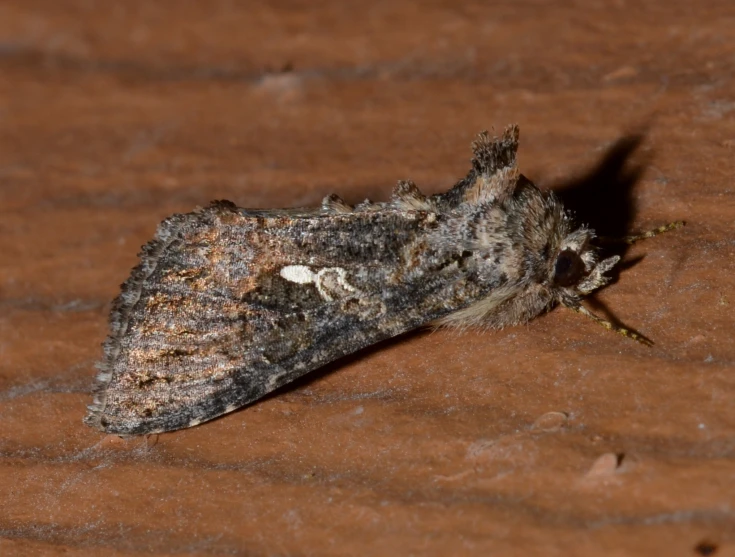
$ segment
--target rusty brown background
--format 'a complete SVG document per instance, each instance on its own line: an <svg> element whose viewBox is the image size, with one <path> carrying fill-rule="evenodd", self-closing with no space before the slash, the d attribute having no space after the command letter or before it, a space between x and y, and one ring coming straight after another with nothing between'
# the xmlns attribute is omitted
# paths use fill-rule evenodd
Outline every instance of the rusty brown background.
<svg viewBox="0 0 735 557"><path fill-rule="evenodd" d="M236 2L25 0L0 3L0 553L4 555L644 555L735 555L735 289L735 5L730 1L483 2ZM105 329L110 302L161 218L224 197L246 207L314 205L332 191L351 201L386 199L397 179L412 178L427 192L442 191L467 171L474 133L521 124L520 170L544 187L564 187L580 216L601 228L639 230L683 218L688 227L629 249L620 279L597 297L616 318L656 340L651 349L606 332L580 316L559 309L523 327L494 331L414 333L348 358L250 407L203 426L154 438L106 438L81 424Z"/></svg>

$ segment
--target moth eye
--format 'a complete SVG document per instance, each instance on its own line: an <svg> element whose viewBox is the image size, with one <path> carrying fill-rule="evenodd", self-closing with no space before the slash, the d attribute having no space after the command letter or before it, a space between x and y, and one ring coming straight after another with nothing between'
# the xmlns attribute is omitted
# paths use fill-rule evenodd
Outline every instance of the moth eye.
<svg viewBox="0 0 735 557"><path fill-rule="evenodd" d="M558 256L555 264L554 277L555 284L563 287L567 287L577 283L582 277L585 271L585 266L578 254L570 250L563 250Z"/></svg>

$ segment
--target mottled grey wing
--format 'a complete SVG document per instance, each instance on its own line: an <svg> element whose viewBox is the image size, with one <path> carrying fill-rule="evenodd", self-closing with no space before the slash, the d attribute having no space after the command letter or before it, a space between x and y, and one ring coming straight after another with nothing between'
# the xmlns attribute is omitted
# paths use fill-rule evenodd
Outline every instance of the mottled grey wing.
<svg viewBox="0 0 735 557"><path fill-rule="evenodd" d="M340 357L433 320L466 304L468 283L453 253L440 254L431 244L438 217L432 212L387 210L339 215L249 212L220 201L205 210L169 218L161 224L154 240L142 249L141 259L112 308L110 336L105 344L105 358L100 367L95 398L85 422L104 431L119 434L140 434L167 431L195 425L240 407L314 369Z"/></svg>

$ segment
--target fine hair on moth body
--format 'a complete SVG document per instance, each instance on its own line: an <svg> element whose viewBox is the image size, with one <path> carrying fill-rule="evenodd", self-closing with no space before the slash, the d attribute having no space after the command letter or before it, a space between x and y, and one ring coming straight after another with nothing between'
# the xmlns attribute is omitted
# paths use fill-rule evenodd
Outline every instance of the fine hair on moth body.
<svg viewBox="0 0 735 557"><path fill-rule="evenodd" d="M510 126L499 139L482 132L474 142L472 164L467 175L446 192L425 197L412 181L399 181L387 203L363 202L353 207L331 194L315 209L249 210L220 200L191 213L173 215L160 224L153 240L143 247L139 261L112 306L109 333L86 423L104 432L125 435L158 433L194 426L241 407L323 365L385 339L425 325L500 328L524 323L559 304L589 317L606 328L648 345L650 340L596 316L581 304L583 297L604 286L619 257L601 258L594 230L575 224L555 194L540 190L517 169L518 127ZM620 239L628 244L682 225L676 222L643 234Z"/></svg>

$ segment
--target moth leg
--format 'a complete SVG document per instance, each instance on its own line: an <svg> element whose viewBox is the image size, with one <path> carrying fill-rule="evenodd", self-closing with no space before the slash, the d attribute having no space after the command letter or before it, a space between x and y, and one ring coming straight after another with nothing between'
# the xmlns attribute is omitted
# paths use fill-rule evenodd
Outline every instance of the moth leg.
<svg viewBox="0 0 735 557"><path fill-rule="evenodd" d="M588 310L580 304L576 305L566 305L564 306L588 317L602 326L607 330L612 331L639 342L647 346L653 346L653 342L649 339L641 335L623 327L617 325L596 315Z"/></svg>
<svg viewBox="0 0 735 557"><path fill-rule="evenodd" d="M605 273L614 267L621 258L618 256L614 256L603 260L597 264L593 270L577 287L577 291L581 294L586 295L604 286L610 281L609 277L605 276Z"/></svg>
<svg viewBox="0 0 735 557"><path fill-rule="evenodd" d="M630 245L642 240L654 237L663 233L683 227L686 223L683 221L676 221L639 234L615 238L603 236L596 238L596 241L607 244L626 244Z"/></svg>

